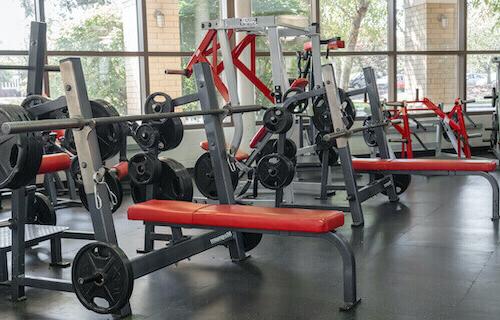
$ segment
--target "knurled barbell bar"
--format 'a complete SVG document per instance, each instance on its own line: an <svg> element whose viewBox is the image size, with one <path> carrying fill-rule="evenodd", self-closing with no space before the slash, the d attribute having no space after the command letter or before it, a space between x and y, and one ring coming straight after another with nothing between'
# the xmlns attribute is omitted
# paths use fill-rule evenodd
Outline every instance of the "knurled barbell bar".
<svg viewBox="0 0 500 320"><path fill-rule="evenodd" d="M396 124L401 123L401 119L396 119L394 120L388 120L377 123L372 123L374 124L367 125L352 129L339 130L335 132L329 133L324 135L322 139L326 142L332 141L331 140L343 137L349 137L353 134L364 131L387 126L391 124Z"/></svg>

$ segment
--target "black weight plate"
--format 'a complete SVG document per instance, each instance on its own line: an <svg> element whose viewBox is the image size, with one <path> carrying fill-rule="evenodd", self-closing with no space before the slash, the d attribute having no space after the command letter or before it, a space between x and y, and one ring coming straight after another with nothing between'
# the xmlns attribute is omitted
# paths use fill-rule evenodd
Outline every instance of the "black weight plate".
<svg viewBox="0 0 500 320"><path fill-rule="evenodd" d="M263 122L266 129L271 132L276 134L280 134L285 133L292 127L293 123L293 114L289 111L281 107L272 107L267 109L263 117Z"/></svg>
<svg viewBox="0 0 500 320"><path fill-rule="evenodd" d="M123 139L125 139L123 129L121 124L110 124L108 125L97 126L96 130L101 158L104 160L108 159L119 153ZM92 116L95 118L117 116L118 114L116 110L106 103L91 100L90 103L92 111ZM72 130L66 130L63 142L63 147L71 153L76 155L77 152Z"/></svg>
<svg viewBox="0 0 500 320"><path fill-rule="evenodd" d="M284 156L293 161L296 161L297 147L294 141L286 137L285 141L284 152ZM270 139L274 141L273 145L273 149L272 153L278 153L278 140L276 139Z"/></svg>
<svg viewBox="0 0 500 320"><path fill-rule="evenodd" d="M153 189L154 199L163 200L167 200L192 201L193 197L193 188L191 176L185 167L175 160L166 158L159 158L162 165L162 171L160 181L153 185ZM139 203L147 201L146 189L146 185L139 185L132 182L131 185L131 193L134 203Z"/></svg>
<svg viewBox="0 0 500 320"><path fill-rule="evenodd" d="M331 119L329 107L327 103L325 103L326 99L325 95L316 98L313 103L313 115L312 120L315 127L321 132L328 133L333 131L333 125ZM347 129L349 129L353 126L356 115L356 110L354 104L350 98L343 89L339 88L339 96L342 103L346 102L343 111L343 115L344 123Z"/></svg>
<svg viewBox="0 0 500 320"><path fill-rule="evenodd" d="M148 154L144 153L139 153L130 158L128 164L128 170L129 176L132 182L136 184L142 184L144 185L154 183L160 180L161 172L161 164L155 155Z"/></svg>
<svg viewBox="0 0 500 320"><path fill-rule="evenodd" d="M217 200L218 198L216 184L209 152L207 152L200 156L200 157L197 161L194 168L194 177L195 183L199 191L206 197L210 199ZM236 172L231 172L231 177L233 189L236 189L238 182L238 171L234 171Z"/></svg>
<svg viewBox="0 0 500 320"><path fill-rule="evenodd" d="M296 102L288 106L288 110L293 113L296 114L301 113L305 111L308 105L308 99L304 99ZM292 87L287 90L283 96L283 101L286 102L287 98L291 98L298 94L304 93L303 89L299 87Z"/></svg>
<svg viewBox="0 0 500 320"><path fill-rule="evenodd" d="M154 149L158 144L160 136L159 131L149 123L144 123L138 127L135 131L134 135L135 139L139 146L143 151L148 151Z"/></svg>
<svg viewBox="0 0 500 320"><path fill-rule="evenodd" d="M366 144L370 147L376 147L377 145L376 134L374 129L367 129L363 131L363 137ZM363 126L369 126L373 124L373 122L371 116L367 116L363 122Z"/></svg>
<svg viewBox="0 0 500 320"><path fill-rule="evenodd" d="M269 139L266 143L262 148L259 153L256 157L256 161L254 162L258 163L262 157L263 157L269 154L276 153L277 153L277 139ZM288 158L293 161L297 161L296 160L297 147L294 141L288 138L285 141L284 155Z"/></svg>
<svg viewBox="0 0 500 320"><path fill-rule="evenodd" d="M146 114L160 113L173 112L174 108L172 105L172 100L170 96L164 93L160 92L156 92L149 95L146 99L144 109Z"/></svg>
<svg viewBox="0 0 500 320"><path fill-rule="evenodd" d="M412 175L402 174L393 174L393 179L396 192L397 196L402 194L406 191L410 184L412 179ZM382 178L382 175L379 174L374 176L376 177L374 178L378 179ZM385 190L381 192L385 195L387 195L387 191Z"/></svg>
<svg viewBox="0 0 500 320"><path fill-rule="evenodd" d="M111 203L112 207L111 208L112 213L116 212L122 204L123 198L123 189L121 183L116 176L113 175L106 171L105 176L105 181L111 191L116 197L116 204ZM89 211L88 199L83 184L78 184L78 191L80 199L82 203L86 210Z"/></svg>
<svg viewBox="0 0 500 320"><path fill-rule="evenodd" d="M263 186L269 189L274 190L280 189L289 185L292 181L295 174L295 166L293 162L285 156L274 153L267 155L260 160L257 166L257 175L260 182Z"/></svg>
<svg viewBox="0 0 500 320"><path fill-rule="evenodd" d="M102 242L95 242L86 245L80 249L76 255L72 265L72 280L73 288L80 302L88 309L100 314L104 314L115 313L124 307L128 302L132 293L134 281L133 270L130 262L126 255L118 246Z"/></svg>
<svg viewBox="0 0 500 320"><path fill-rule="evenodd" d="M328 165L331 166L335 166L338 162L339 156L335 149L331 148L329 149L328 150ZM317 152L320 162L324 161L323 160L323 155L324 151L322 150L317 150Z"/></svg>
<svg viewBox="0 0 500 320"><path fill-rule="evenodd" d="M2 135L0 138L0 149L2 156L0 159L0 187L5 188L18 188L26 185L32 182L38 172L43 152L43 143L41 135L38 131L34 133L26 133L11 135ZM22 107L13 105L4 105L0 107L0 125L5 122L20 121L32 121L31 117Z"/></svg>
<svg viewBox="0 0 500 320"><path fill-rule="evenodd" d="M50 100L48 98L41 95L28 95L21 103L21 107L22 107L31 114L30 109L36 106L44 103ZM50 119L51 117L50 112L49 114L45 114L38 117L38 119Z"/></svg>
<svg viewBox="0 0 500 320"><path fill-rule="evenodd" d="M253 249L258 246L262 239L262 234L258 233L249 233L245 232L243 233L242 234L244 251L247 252L251 251Z"/></svg>
<svg viewBox="0 0 500 320"><path fill-rule="evenodd" d="M161 178L159 182L159 190L156 199L187 201L190 202L193 198L193 186L191 176L185 167L178 162L172 159L162 157L158 160L161 162L162 169L161 174Z"/></svg>
<svg viewBox="0 0 500 320"><path fill-rule="evenodd" d="M48 197L43 194L39 193L35 193L33 197L33 202L29 204L27 212L27 219L26 223L30 224L49 225L56 225L57 220L55 210L53 206Z"/></svg>
<svg viewBox="0 0 500 320"><path fill-rule="evenodd" d="M159 136L160 140L159 149L161 151L166 151L171 150L177 147L182 142L184 131L184 129L181 118L170 118L172 119L167 119L161 123L157 124L159 132Z"/></svg>

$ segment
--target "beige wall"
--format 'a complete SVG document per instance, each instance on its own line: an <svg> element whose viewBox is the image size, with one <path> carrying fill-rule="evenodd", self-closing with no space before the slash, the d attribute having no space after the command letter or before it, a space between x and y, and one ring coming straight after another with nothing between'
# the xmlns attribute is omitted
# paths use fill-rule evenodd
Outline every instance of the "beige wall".
<svg viewBox="0 0 500 320"><path fill-rule="evenodd" d="M414 51L435 50L455 50L457 46L457 5L456 0L406 0L404 11L405 15L404 26L405 46L404 50ZM427 97L436 102L452 103L457 94L456 82L457 72L457 61L455 57L449 56L414 55L403 57L404 78L406 95L412 97L417 88ZM447 20L446 27L442 23L443 18Z"/></svg>

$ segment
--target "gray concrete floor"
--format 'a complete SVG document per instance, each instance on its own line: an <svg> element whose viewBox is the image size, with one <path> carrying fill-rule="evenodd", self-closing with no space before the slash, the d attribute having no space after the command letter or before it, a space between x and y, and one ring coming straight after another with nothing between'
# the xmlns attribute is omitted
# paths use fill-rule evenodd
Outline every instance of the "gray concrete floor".
<svg viewBox="0 0 500 320"><path fill-rule="evenodd" d="M358 264L358 292L363 301L353 313L340 313L337 308L342 300L340 258L334 248L323 240L272 236L265 236L261 244L251 252L252 258L240 264L231 263L226 248L215 248L181 263L136 280L131 302L134 315L131 319L274 319L361 319L365 320L414 319L498 319L500 311L500 258L498 225L490 221L491 211L491 191L487 182L480 177L444 177L434 178L414 177L412 185L397 204L390 204L382 194L364 203L366 224L364 229L351 229L349 215L340 231L351 243L355 250ZM7 287L0 287L0 319L100 319L111 318L92 313L81 306L74 294L47 291L38 289L27 289L27 301L14 304L8 300L9 292ZM141 223L127 220L125 210L130 201L128 197L120 211L114 214L120 244L130 257L135 256L135 249L142 246L143 228ZM70 279L70 269L59 270L48 267L48 247L45 243L29 251L26 264L32 274ZM58 223L76 230L91 230L89 214L78 208L58 211ZM63 242L63 256L70 261L83 241L67 240ZM307 203L312 197L298 197ZM5 212L0 218L8 217Z"/></svg>

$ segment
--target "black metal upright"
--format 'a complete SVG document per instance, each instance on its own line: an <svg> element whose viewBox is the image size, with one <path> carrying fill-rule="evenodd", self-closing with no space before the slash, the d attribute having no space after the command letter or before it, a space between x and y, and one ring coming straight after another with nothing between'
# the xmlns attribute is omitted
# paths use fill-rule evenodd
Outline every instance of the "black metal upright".
<svg viewBox="0 0 500 320"><path fill-rule="evenodd" d="M46 52L47 48L46 37L46 31L47 27L45 23L32 21L31 24L31 28L29 48L28 70L27 85L27 94L28 96L33 94L40 95L42 94L43 86L44 69L46 60Z"/></svg>

